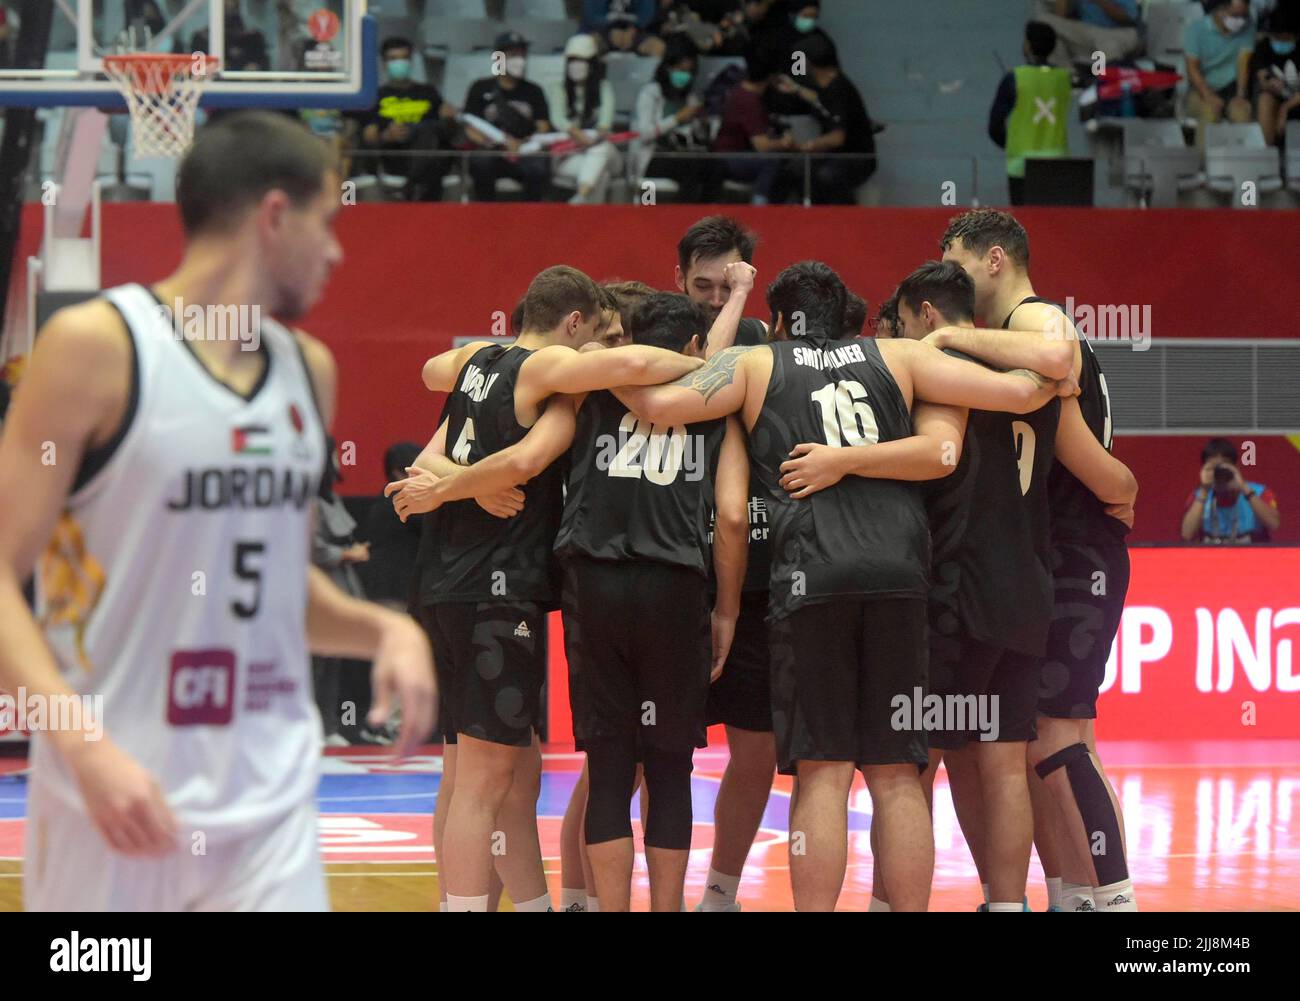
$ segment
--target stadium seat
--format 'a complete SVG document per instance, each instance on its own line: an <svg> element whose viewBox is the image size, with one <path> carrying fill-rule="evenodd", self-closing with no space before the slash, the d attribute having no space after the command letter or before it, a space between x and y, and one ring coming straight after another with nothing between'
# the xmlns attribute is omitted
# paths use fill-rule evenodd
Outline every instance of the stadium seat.
<svg viewBox="0 0 1300 1001"><path fill-rule="evenodd" d="M641 89L653 79L658 63L654 58L625 54L619 54L606 57L606 75L614 90L616 111L619 115L631 116L634 111L637 97Z"/></svg>
<svg viewBox="0 0 1300 1001"><path fill-rule="evenodd" d="M404 15L382 15L376 17L378 38L382 41L387 38L394 37L409 39L413 42L419 37L419 22L417 18Z"/></svg>
<svg viewBox="0 0 1300 1001"><path fill-rule="evenodd" d="M424 13L426 17L433 17L475 19L488 19L486 0L425 0L425 6Z"/></svg>
<svg viewBox="0 0 1300 1001"><path fill-rule="evenodd" d="M567 12L564 0L506 0L504 11L504 20L512 26L516 18L550 19L563 19L567 17Z"/></svg>
<svg viewBox="0 0 1300 1001"><path fill-rule="evenodd" d="M530 19L521 18L509 20L509 28L523 36L529 43L532 55L548 54L562 51L568 39L579 32L579 21L571 19Z"/></svg>
<svg viewBox="0 0 1300 1001"><path fill-rule="evenodd" d="M420 43L426 50L433 49L443 56L450 54L470 53L476 50L489 50L501 27L499 22L486 19L427 17L420 24L419 35Z"/></svg>
<svg viewBox="0 0 1300 1001"><path fill-rule="evenodd" d="M1192 0L1171 0L1167 2L1150 4L1146 16L1147 38L1147 52L1150 57L1164 63L1174 62L1183 52L1184 37L1187 27L1205 15L1204 8Z"/></svg>
<svg viewBox="0 0 1300 1001"><path fill-rule="evenodd" d="M1125 189L1135 195L1144 207L1172 207L1177 204L1179 193L1201 187L1200 152L1186 144L1180 124L1173 120L1128 119L1123 122L1123 169Z"/></svg>
<svg viewBox="0 0 1300 1001"><path fill-rule="evenodd" d="M1286 133L1286 176L1288 189L1294 191L1300 191L1300 121L1293 121L1288 123Z"/></svg>
<svg viewBox="0 0 1300 1001"><path fill-rule="evenodd" d="M1280 191L1283 185L1279 151L1265 143L1261 127L1256 123L1241 124L1216 124L1206 126L1205 171L1207 188L1217 193L1229 195L1232 207L1258 207L1258 198L1254 199L1252 204L1245 204L1242 194L1244 184L1255 183L1257 195Z"/></svg>

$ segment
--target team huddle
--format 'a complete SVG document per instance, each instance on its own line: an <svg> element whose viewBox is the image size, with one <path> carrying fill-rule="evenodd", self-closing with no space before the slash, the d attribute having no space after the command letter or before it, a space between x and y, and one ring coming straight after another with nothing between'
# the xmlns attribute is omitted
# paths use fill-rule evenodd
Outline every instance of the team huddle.
<svg viewBox="0 0 1300 1001"><path fill-rule="evenodd" d="M1030 284L1028 235L1010 214L986 209L960 214L938 238L943 257L907 274L865 338L867 305L823 262L793 263L765 285L766 323L743 316L757 287L753 234L725 216L698 221L678 243L675 293L626 280L600 285L574 267L548 267L530 282L512 344L477 341L429 359L421 377L447 403L425 450L389 494L400 517L424 515L411 618L346 597L307 563L308 510L294 491L271 503L170 504L200 467L220 467L230 483L321 468L336 382L329 351L300 332L267 322L258 352L175 338L156 302L253 302L287 321L307 311L343 254L330 230L338 181L325 154L287 119L241 112L206 127L182 165L177 190L188 243L180 270L151 289L131 285L56 315L43 331L0 449L0 498L20 513L0 534L0 620L13 640L0 653L0 688L104 696L108 737L89 750L82 733L39 734L33 766L26 903L46 909L319 909L327 906L313 826L316 763L307 651L373 659L377 721L400 701L405 752L430 733L439 699L445 756L433 827L444 911L495 910L504 889L515 910L552 910L536 827L548 612L562 609L575 741L587 759L562 827L562 910L629 910L634 850L629 804L639 789L652 910L681 910L692 833L691 760L711 724L725 724L730 758L716 802L714 846L701 911L739 910L740 879L778 771L791 776L789 862L796 910L834 910L848 863L848 796L860 770L872 799L873 910L926 910L933 875L932 784L941 760L990 911L1024 911L1031 846L1043 862L1051 910L1135 910L1119 804L1097 757L1091 724L1129 579L1126 542L1138 485L1110 451L1110 402L1095 352ZM98 584L77 608L59 603L47 555L33 617L18 589L48 540L70 539ZM38 446L53 438L76 461L42 468ZM193 568L211 568L201 602L189 586ZM211 421L196 439L193 407Z"/></svg>

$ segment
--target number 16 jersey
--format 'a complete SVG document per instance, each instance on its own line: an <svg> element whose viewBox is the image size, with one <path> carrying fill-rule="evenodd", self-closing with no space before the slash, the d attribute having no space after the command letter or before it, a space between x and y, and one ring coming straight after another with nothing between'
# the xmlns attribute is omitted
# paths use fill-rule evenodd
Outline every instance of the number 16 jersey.
<svg viewBox="0 0 1300 1001"><path fill-rule="evenodd" d="M923 494L918 484L851 476L802 500L794 500L780 484L782 464L796 444L810 443L841 447L866 446L910 437L913 432L908 407L875 342L866 338L843 341L807 337L770 344L774 365L764 404L749 438L752 468L772 500L772 534L771 611L777 617L811 604L870 598L925 598L928 591L930 536Z"/></svg>

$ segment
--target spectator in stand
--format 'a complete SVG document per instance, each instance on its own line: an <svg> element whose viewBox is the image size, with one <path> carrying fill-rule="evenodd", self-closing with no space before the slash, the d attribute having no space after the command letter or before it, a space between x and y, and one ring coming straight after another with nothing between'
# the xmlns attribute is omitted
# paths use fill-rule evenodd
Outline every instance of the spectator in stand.
<svg viewBox="0 0 1300 1001"><path fill-rule="evenodd" d="M799 3L795 0L790 6L785 22L773 42L778 74L798 78L811 72L807 65L809 48L819 42L825 44L838 65L837 50L829 35L818 26L820 2ZM775 88L767 95L768 110L776 115L795 115L808 113L797 98Z"/></svg>
<svg viewBox="0 0 1300 1001"><path fill-rule="evenodd" d="M271 68L265 36L260 32L248 29L242 18L239 0L225 0L224 23L224 40L225 52L221 70L226 71L230 70L249 71L265 71ZM211 52L208 28L203 28L196 32L191 41L191 51L207 53Z"/></svg>
<svg viewBox="0 0 1300 1001"><path fill-rule="evenodd" d="M874 127L859 91L840 70L835 50L828 38L810 33L804 45L812 86L802 86L788 76L778 77L776 87L801 102L804 112L810 111L818 120L823 134L817 138L797 145L798 151L814 154L811 165L811 197L814 204L855 204L857 190L876 170Z"/></svg>
<svg viewBox="0 0 1300 1001"><path fill-rule="evenodd" d="M441 201L443 178L453 164L448 157L433 155L409 155L450 149L457 110L444 99L436 87L411 80L413 45L408 39L393 36L381 44L381 59L387 80L379 89L377 105L361 119L361 148L379 155L366 158L368 170L370 162L378 162L383 173L407 178L405 197L412 201Z"/></svg>
<svg viewBox="0 0 1300 1001"><path fill-rule="evenodd" d="M739 17L725 18L720 25L723 37L721 46L713 54L733 56L744 56L751 48L769 50L775 47L787 23L786 0L742 0Z"/></svg>
<svg viewBox="0 0 1300 1001"><path fill-rule="evenodd" d="M725 154L750 153L789 153L795 149L795 141L788 131L778 135L763 101L773 78L775 66L770 53L753 49L747 56L746 79L727 95L721 126L713 145L714 152ZM789 161L779 157L727 156L722 162L727 178L754 185L753 204L760 205L783 201L791 181Z"/></svg>
<svg viewBox="0 0 1300 1001"><path fill-rule="evenodd" d="M492 55L494 74L473 83L466 97L465 112L483 119L504 134L504 141L498 142L471 126L465 128L466 136L479 148L517 153L523 142L538 132L550 132L549 111L544 91L537 84L526 79L528 42L516 32L506 32L497 37ZM495 184L499 177L511 177L523 186L525 200L542 201L550 175L550 155L544 154L516 157L474 157L469 161L475 200L493 202L496 198Z"/></svg>
<svg viewBox="0 0 1300 1001"><path fill-rule="evenodd" d="M1011 205L1023 205L1025 162L1028 157L1059 157L1068 155L1067 117L1071 99L1071 71L1065 68L1048 66L1047 61L1056 44L1055 30L1040 22L1032 21L1027 24L1023 52L1028 63L1006 75L1001 82L990 112L988 131L991 141L1005 149Z"/></svg>
<svg viewBox="0 0 1300 1001"><path fill-rule="evenodd" d="M657 13L657 0L583 0L581 12L580 31L587 33L599 33L609 24L630 19L641 29L647 28Z"/></svg>
<svg viewBox="0 0 1300 1001"><path fill-rule="evenodd" d="M565 48L565 78L550 85L547 95L550 121L556 131L568 132L581 149L563 156L556 162L555 173L576 181L577 189L569 204L605 203L610 182L623 167L623 157L618 148L605 139L612 129L615 113L615 95L612 85L605 76L605 67L596 37L580 33L569 39ZM599 134L595 139L586 135L593 130Z"/></svg>
<svg viewBox="0 0 1300 1001"><path fill-rule="evenodd" d="M400 610L407 610L421 528L420 517L410 518L404 523L381 493L376 502L371 504L357 537L368 546L369 559L358 563L355 568L366 596L370 599ZM385 484L408 478L407 468L413 466L421 451L421 446L413 442L399 442L389 447L384 455Z"/></svg>
<svg viewBox="0 0 1300 1001"><path fill-rule="evenodd" d="M1188 79L1191 86L1186 110L1204 125L1218 123L1226 117L1231 123L1251 122L1252 114L1248 96L1249 80L1249 55L1256 41L1246 0L1205 0L1206 16L1188 26L1184 39ZM1204 144L1204 128L1199 130L1198 143Z"/></svg>
<svg viewBox="0 0 1300 1001"><path fill-rule="evenodd" d="M677 36L669 40L653 80L645 85L638 94L633 128L642 137L632 148L635 178L651 177L672 179L679 185L680 201L690 203L716 201L722 177L709 152L709 128L703 99L696 87L698 80L698 52L689 37ZM660 156L664 153L700 153L699 160L682 156Z"/></svg>
<svg viewBox="0 0 1300 1001"><path fill-rule="evenodd" d="M649 30L665 41L680 35L688 36L700 52L713 52L724 46L723 22L730 21L736 5L735 0L661 0L661 7Z"/></svg>
<svg viewBox="0 0 1300 1001"><path fill-rule="evenodd" d="M653 56L662 52L663 44L661 40L648 34L638 26L635 17L629 14L610 15L610 20L603 30L595 32L603 39L607 52L634 55Z"/></svg>
<svg viewBox="0 0 1300 1001"><path fill-rule="evenodd" d="M1281 144L1285 136L1286 124L1289 119L1300 118L1300 59L1296 53L1297 34L1300 29L1300 8L1290 5L1277 8L1270 17L1268 34L1258 42L1251 57L1249 71L1257 117L1268 144Z"/></svg>
<svg viewBox="0 0 1300 1001"><path fill-rule="evenodd" d="M1262 484L1245 480L1239 471L1237 448L1225 438L1210 439L1203 450L1199 483L1190 496L1181 527L1181 539L1211 544L1245 544L1253 542L1268 542L1281 523L1277 500L1270 490Z"/></svg>
<svg viewBox="0 0 1300 1001"><path fill-rule="evenodd" d="M1038 11L1034 19L1052 27L1059 42L1049 58L1050 65L1069 68L1080 62L1092 63L1096 52L1102 52L1108 62L1121 62L1140 54L1143 44L1138 28L1139 16L1139 0L1038 0Z"/></svg>

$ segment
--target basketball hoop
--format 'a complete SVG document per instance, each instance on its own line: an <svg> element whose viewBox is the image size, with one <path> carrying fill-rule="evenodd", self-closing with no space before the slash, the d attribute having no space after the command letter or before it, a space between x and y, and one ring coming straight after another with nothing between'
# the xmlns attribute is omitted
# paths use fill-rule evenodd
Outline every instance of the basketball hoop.
<svg viewBox="0 0 1300 1001"><path fill-rule="evenodd" d="M134 143L137 156L157 156L177 158L183 155L192 143L196 110L202 90L219 66L219 58L199 53L189 55L134 52L105 55L102 60L105 73L125 96L134 129Z"/></svg>

